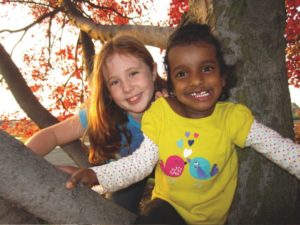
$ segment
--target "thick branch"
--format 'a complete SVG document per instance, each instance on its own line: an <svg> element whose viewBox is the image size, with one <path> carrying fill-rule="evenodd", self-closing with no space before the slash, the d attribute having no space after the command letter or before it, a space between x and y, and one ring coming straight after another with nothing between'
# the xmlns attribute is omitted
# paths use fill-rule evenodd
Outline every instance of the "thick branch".
<svg viewBox="0 0 300 225"><path fill-rule="evenodd" d="M129 33L135 36L145 43L143 44L161 48L165 48L167 41L167 39L173 30L175 28L167 27L150 26L134 25L135 26L127 25L104 25L96 24L91 20L83 16L69 0L61 0L59 3L63 8L66 13L76 26L81 30L87 33L94 39L100 40L104 42L110 39L114 36L119 32Z"/></svg>
<svg viewBox="0 0 300 225"><path fill-rule="evenodd" d="M82 46L83 52L84 63L85 67L85 71L87 75L89 78L93 68L93 61L95 53L95 48L93 43L89 35L86 33L82 31L80 33L80 41Z"/></svg>
<svg viewBox="0 0 300 225"><path fill-rule="evenodd" d="M204 24L208 24L210 27L215 28L216 19L216 15L214 11L214 7L213 0L189 0L190 9L188 13L188 19L193 21L196 22Z"/></svg>
<svg viewBox="0 0 300 225"><path fill-rule="evenodd" d="M84 186L79 185L73 190L67 190L64 186L68 176L40 157L34 154L21 143L3 131L0 131L0 148L1 152L0 157L0 196L11 202L13 202L27 211L40 218L51 223L61 223L65 224L69 223L80 224L131 224L136 216L125 209L118 206L112 202L103 198L95 192Z"/></svg>
<svg viewBox="0 0 300 225"><path fill-rule="evenodd" d="M15 206L7 201L0 197L0 224L42 224L46 221L41 221L41 220L35 217L31 214L20 208Z"/></svg>

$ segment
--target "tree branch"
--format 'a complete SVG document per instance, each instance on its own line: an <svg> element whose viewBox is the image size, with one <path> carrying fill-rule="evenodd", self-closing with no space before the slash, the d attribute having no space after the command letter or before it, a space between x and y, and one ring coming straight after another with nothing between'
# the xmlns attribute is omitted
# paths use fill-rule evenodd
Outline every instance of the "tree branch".
<svg viewBox="0 0 300 225"><path fill-rule="evenodd" d="M125 33L129 33L134 36L140 39L144 44L161 48L166 48L167 39L174 29L170 27L147 26L137 25L132 26L130 25L106 25L96 24L91 20L83 16L79 10L68 0L60 0L59 3L65 12L69 17L74 24L76 26L82 31L87 33L94 39L101 40L103 43L109 40L119 32Z"/></svg>
<svg viewBox="0 0 300 225"><path fill-rule="evenodd" d="M50 223L67 224L71 223L78 224L131 224L135 218L135 215L111 202L103 198L97 193L82 185L78 185L74 190L67 190L64 186L67 179L68 175L57 169L41 157L37 156L20 142L3 131L0 131L0 147L1 151L0 158L0 196L5 199L23 208L34 215Z"/></svg>

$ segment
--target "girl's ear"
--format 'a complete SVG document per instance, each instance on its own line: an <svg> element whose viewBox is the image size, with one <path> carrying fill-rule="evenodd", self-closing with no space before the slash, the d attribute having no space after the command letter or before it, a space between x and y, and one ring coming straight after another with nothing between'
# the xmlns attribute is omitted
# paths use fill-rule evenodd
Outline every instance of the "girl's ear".
<svg viewBox="0 0 300 225"><path fill-rule="evenodd" d="M153 81L155 81L158 75L157 68L157 63L154 62L153 65L153 72L152 70Z"/></svg>

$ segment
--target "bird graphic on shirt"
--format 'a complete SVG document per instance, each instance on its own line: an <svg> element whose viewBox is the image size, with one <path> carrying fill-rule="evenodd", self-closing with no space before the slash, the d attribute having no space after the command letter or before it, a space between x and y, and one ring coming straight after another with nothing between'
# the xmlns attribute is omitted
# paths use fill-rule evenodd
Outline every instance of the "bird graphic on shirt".
<svg viewBox="0 0 300 225"><path fill-rule="evenodd" d="M189 164L189 169L191 176L197 179L205 180L209 179L214 176L218 173L218 168L216 164L215 163L212 167L209 161L207 159L199 157L197 157L192 159L187 159Z"/></svg>
<svg viewBox="0 0 300 225"><path fill-rule="evenodd" d="M182 158L176 155L171 155L173 156L168 157L165 163L161 159L159 163L160 167L164 173L168 176L173 177L179 177L182 173L184 169L184 167L186 163Z"/></svg>

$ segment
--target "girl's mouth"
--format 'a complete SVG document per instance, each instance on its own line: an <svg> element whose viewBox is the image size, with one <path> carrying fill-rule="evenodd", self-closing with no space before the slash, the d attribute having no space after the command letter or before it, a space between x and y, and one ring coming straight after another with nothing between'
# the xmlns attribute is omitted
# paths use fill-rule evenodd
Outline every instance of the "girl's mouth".
<svg viewBox="0 0 300 225"><path fill-rule="evenodd" d="M211 92L210 94L210 91L204 90L206 91L193 92L189 94L190 96L198 100L203 100L210 96Z"/></svg>
<svg viewBox="0 0 300 225"><path fill-rule="evenodd" d="M140 98L141 100L142 93L140 93L136 95L129 98L127 98L127 102L130 104L137 104L135 103L139 102Z"/></svg>

